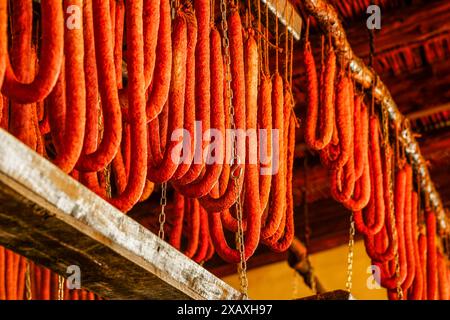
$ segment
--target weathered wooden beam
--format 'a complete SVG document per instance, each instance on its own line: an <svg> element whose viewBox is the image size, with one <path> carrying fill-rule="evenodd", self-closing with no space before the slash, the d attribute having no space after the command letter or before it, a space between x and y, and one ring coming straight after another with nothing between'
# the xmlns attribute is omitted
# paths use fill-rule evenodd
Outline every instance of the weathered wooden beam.
<svg viewBox="0 0 450 320"><path fill-rule="evenodd" d="M68 265L78 265L81 270L81 285L107 299L239 299L241 294L229 286L146 229L68 176L3 130L0 130L0 244L64 276Z"/></svg>
<svg viewBox="0 0 450 320"><path fill-rule="evenodd" d="M288 30L296 40L300 40L302 29L302 19L301 17L295 8L291 3L290 0L261 0L263 4L267 4L267 5L270 10L278 19L285 27L286 25Z"/></svg>

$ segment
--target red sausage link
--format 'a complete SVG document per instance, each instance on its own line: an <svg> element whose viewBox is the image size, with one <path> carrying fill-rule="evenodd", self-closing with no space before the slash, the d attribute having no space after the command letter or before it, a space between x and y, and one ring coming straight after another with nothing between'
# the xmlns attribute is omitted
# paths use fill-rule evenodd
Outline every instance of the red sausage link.
<svg viewBox="0 0 450 320"><path fill-rule="evenodd" d="M187 51L186 74L185 102L184 111L184 125L185 133L189 133L189 139L184 138L183 145L183 162L178 167L173 176L173 180L179 180L187 173L192 164L194 156L194 150L196 145L195 126L195 120L196 113L195 109L196 105L195 98L195 71L196 67L195 60L195 52L197 41L197 22L195 16L191 11L187 11L186 15L187 19L187 30L188 34Z"/></svg>
<svg viewBox="0 0 450 320"><path fill-rule="evenodd" d="M231 13L228 19L229 29L231 67L231 72L232 80L231 85L233 92L233 103L235 110L235 121L237 132L246 132L245 99L245 76L242 29L242 23L238 12L235 8ZM233 164L232 172L243 172L236 183L229 183L226 190L223 195L217 198L211 195L207 195L199 200L202 206L209 212L220 212L230 208L235 203L237 196L241 191L243 186L246 156L246 139L237 138L237 152L240 160L240 164ZM233 141L228 136L226 141ZM218 220L221 214L218 214Z"/></svg>
<svg viewBox="0 0 450 320"><path fill-rule="evenodd" d="M148 123L157 117L161 111L168 98L172 71L172 63L171 14L170 0L162 0L160 5L158 39L156 47L156 58L153 76L151 80L152 84L149 89L146 109L147 121ZM149 56L149 62L148 67L151 60ZM149 72L150 67L146 68ZM149 31L146 35L150 35Z"/></svg>
<svg viewBox="0 0 450 320"><path fill-rule="evenodd" d="M338 168L343 166L348 160L353 148L353 124L351 111L355 108L351 106L354 102L352 93L353 91L353 84L345 73L341 70L338 78L336 98L336 126L339 139L339 148L340 146L339 154L335 160L330 161L330 168Z"/></svg>
<svg viewBox="0 0 450 320"><path fill-rule="evenodd" d="M9 112L10 110L8 98L0 94L0 102L2 105L2 116L0 124L0 127L7 131L9 131Z"/></svg>
<svg viewBox="0 0 450 320"><path fill-rule="evenodd" d="M200 207L197 199L188 199L185 203L185 210L186 216L188 223L188 244L184 253L187 257L192 258L196 252L199 244L200 224Z"/></svg>
<svg viewBox="0 0 450 320"><path fill-rule="evenodd" d="M355 173L354 166L355 164L353 154L351 154L346 164L342 167L334 170L330 170L330 177L331 193L334 199L342 203L347 202L351 197L354 191L355 183Z"/></svg>
<svg viewBox="0 0 450 320"><path fill-rule="evenodd" d="M359 179L363 173L364 169L364 165L367 161L369 148L369 114L368 109L364 103L361 96L357 95L354 102L355 106L354 142L355 164L355 178Z"/></svg>
<svg viewBox="0 0 450 320"><path fill-rule="evenodd" d="M114 36L114 58L117 87L122 90L123 86L122 71L123 49L124 22L125 11L124 0L119 0L116 2L114 16L111 14L111 20L114 17L114 21L112 21L113 32ZM114 1L109 2L114 4ZM156 0L151 2L157 2Z"/></svg>
<svg viewBox="0 0 450 320"><path fill-rule="evenodd" d="M187 29L187 23L184 13L180 11L177 16L174 23L173 64L169 100L168 123L168 139L163 158L156 166L152 164L158 162L150 158L147 177L151 182L160 183L170 180L180 164L173 159L174 156L181 156L182 146L182 141L183 135L175 139L171 136L176 132L183 129L185 89L186 73L186 69ZM159 143L153 139L150 139L150 143ZM154 149L153 147L151 156L154 156Z"/></svg>
<svg viewBox="0 0 450 320"><path fill-rule="evenodd" d="M8 69L15 68L17 73L16 77L21 81L26 82L33 76L31 68L32 64L31 60L32 20L32 2L21 0L11 2L12 6L12 36L11 61L7 63L4 86L5 88L7 82L6 78L8 75ZM32 118L33 116L33 105L28 104L26 105L21 104L17 101L11 101L10 120L9 130L11 134L34 150L36 147L36 141L33 134L34 130ZM7 67L10 63L12 66Z"/></svg>
<svg viewBox="0 0 450 320"><path fill-rule="evenodd" d="M83 4L83 21L84 43L84 63L86 90L86 126L82 154L88 154L97 151L99 127L98 125L99 113L99 109L98 82L94 38L92 4L92 0L86 0ZM96 172L80 172L80 181L93 191L101 194Z"/></svg>
<svg viewBox="0 0 450 320"><path fill-rule="evenodd" d="M321 86L323 90L319 100L317 73L314 59L309 41L306 41L303 54L307 78L307 109L305 133L305 141L311 149L317 150L321 150L327 146L330 142L332 137L334 120L335 114L333 104L334 85L336 70L336 56L331 46L327 53L326 64L323 72L327 72L320 78L324 80ZM321 133L317 138L317 131ZM319 114L319 104L321 109Z"/></svg>
<svg viewBox="0 0 450 320"><path fill-rule="evenodd" d="M41 277L42 275L41 282L41 300L50 300L50 291L51 285L50 287L51 281L51 274L50 270L46 268L42 268Z"/></svg>
<svg viewBox="0 0 450 320"><path fill-rule="evenodd" d="M152 81L153 77L153 73L155 68L156 56L156 51L158 40L158 33L160 22L160 7L161 5L160 0L144 0L144 17L143 15L144 23L144 53L145 55L144 59L145 63L144 67L145 79L145 89L147 89Z"/></svg>
<svg viewBox="0 0 450 320"><path fill-rule="evenodd" d="M185 205L185 201L189 201L180 194L176 192L174 194L174 207L172 213L172 228L170 232L168 242L175 248L179 250L181 249L181 239L183 228L183 224L185 209L184 211Z"/></svg>
<svg viewBox="0 0 450 320"><path fill-rule="evenodd" d="M359 231L366 235L369 234L374 235L382 229L384 225L386 213L385 208L384 190L383 169L382 170L381 152L379 144L379 125L378 118L372 117L370 120L370 134L371 156L369 156L370 160L371 174L371 186L373 201L374 209L373 213L376 215L375 224L366 229L360 221L361 212L356 212L355 217L355 222Z"/></svg>
<svg viewBox="0 0 450 320"><path fill-rule="evenodd" d="M292 181L293 177L293 165L295 149L295 129L296 125L295 116L291 114L289 122L288 132L287 155L287 161L286 184L287 189L286 192L285 226L281 238L274 243L270 245L271 249L276 252L283 252L287 250L291 244L293 240L295 231L294 218L294 209Z"/></svg>
<svg viewBox="0 0 450 320"><path fill-rule="evenodd" d="M26 258L21 256L19 262L19 268L18 277L17 282L18 280L17 289L17 299L22 301L25 297L25 283L26 263Z"/></svg>
<svg viewBox="0 0 450 320"><path fill-rule="evenodd" d="M413 244L416 240L412 238L412 227L413 229L412 220L412 207L413 205L417 207L417 203L413 203L413 174L411 166L407 166L407 183L405 201L404 226L405 244L405 249L407 260L407 275L402 285L402 288L405 292L410 289L414 279L415 275L415 265L414 246Z"/></svg>
<svg viewBox="0 0 450 320"><path fill-rule="evenodd" d="M6 290L5 283L6 265L5 248L1 246L0 247L0 300L6 300Z"/></svg>
<svg viewBox="0 0 450 320"><path fill-rule="evenodd" d="M15 254L11 251L5 248L5 267L6 271L5 274L5 282L6 300L16 300L17 284L17 276L18 268L19 256Z"/></svg>
<svg viewBox="0 0 450 320"><path fill-rule="evenodd" d="M413 247L414 251L415 269L415 274L413 286L412 290L410 290L409 298L412 300L421 300L423 293L423 281L424 283L422 263L420 257L418 231L417 221L418 207L418 195L415 191L412 194L412 210L411 217L412 235Z"/></svg>
<svg viewBox="0 0 450 320"><path fill-rule="evenodd" d="M61 151L53 161L64 172L69 173L73 170L81 154L84 139L86 115L86 97L84 67L84 58L83 29L74 28L72 29L66 28L64 35L65 71L66 93L65 91L66 104L64 136L64 140L61 146ZM72 6L77 6L81 9L83 4L81 0L64 0L64 7L65 11L70 12L69 8Z"/></svg>
<svg viewBox="0 0 450 320"><path fill-rule="evenodd" d="M383 177L384 199L386 211L385 218L385 226L382 230L385 239L388 244L385 248L378 252L375 251L376 241L377 243L377 236L381 234L379 232L375 238L369 235L365 238L367 251L372 260L379 262L386 262L392 260L395 254L395 248L397 245L397 237L394 237L394 227L391 223L391 216L394 217L394 209L391 205L390 196L390 185L393 185L392 178L392 150L388 145L384 150L383 173ZM372 195L368 210L374 210L374 207L370 208L373 202L374 197ZM355 216L355 222L357 222L356 214ZM358 223L355 224L358 230Z"/></svg>
<svg viewBox="0 0 450 320"><path fill-rule="evenodd" d="M425 215L426 225L427 249L427 300L438 300L438 283L437 260L437 250L435 241L436 233L436 220L435 213L429 210L428 209Z"/></svg>
<svg viewBox="0 0 450 320"><path fill-rule="evenodd" d="M439 290L439 300L449 300L450 296L450 290L448 281L448 277L447 272L448 274L447 263L446 258L442 255L444 254L439 253L437 256L437 270L438 274Z"/></svg>
<svg viewBox="0 0 450 320"><path fill-rule="evenodd" d="M120 146L122 127L122 117L118 94L114 58L114 47L112 37L112 27L108 1L92 0L93 12L93 17L95 44L95 49L99 86L102 105L102 111L104 127L103 132L103 138L95 152L81 156L77 164L76 168L81 171L96 172L102 170L112 161Z"/></svg>
<svg viewBox="0 0 450 320"><path fill-rule="evenodd" d="M64 44L63 40L64 28L63 10L60 2L56 1L41 1L41 8L42 16L41 20L42 26L42 45L40 59L39 71L32 81L23 81L20 71L15 75L14 62L9 60L9 56L7 56L6 69L5 76L2 88L2 93L6 95L11 99L18 103L27 104L43 100L51 91L57 80L60 70L63 58L63 52ZM12 2L14 7L18 5L16 8L21 8L23 4L31 6L33 4L25 0L16 0ZM29 21L28 29L31 37L31 21ZM29 46L30 42L26 41L21 45ZM12 52L12 61L17 56Z"/></svg>
<svg viewBox="0 0 450 320"><path fill-rule="evenodd" d="M384 269L382 269L381 278L381 285L389 289L395 289L397 286L397 282L401 285L404 281L407 275L407 260L405 248L404 225L404 219L406 195L407 181L407 167L399 170L396 175L395 186L395 204L396 220L396 224L398 239L398 252L399 258L400 274L398 278L394 275L391 277L384 272L383 273Z"/></svg>
<svg viewBox="0 0 450 320"><path fill-rule="evenodd" d="M262 143L261 139L262 135L259 135L259 141L258 145L259 149L259 159L258 163L260 164L260 200L261 212L266 209L269 199L272 181L272 125L272 101L271 97L272 93L272 83L269 75L262 72L260 82L258 109L258 128L265 138L265 144ZM263 154L265 158L263 162Z"/></svg>
<svg viewBox="0 0 450 320"><path fill-rule="evenodd" d="M219 178L221 173L225 155L225 121L223 92L224 92L223 83L224 85L223 65L220 33L214 28L211 34L211 93L211 116L212 120L211 133L215 133L215 138L208 151L208 156L203 177L183 187L174 184L175 188L188 197L202 197L209 193ZM257 51L256 42L253 40L251 54L246 53L249 56L257 61ZM256 62L255 76L257 85L258 66ZM214 150L214 156L211 154Z"/></svg>
<svg viewBox="0 0 450 320"><path fill-rule="evenodd" d="M273 161L278 161L278 172L273 176L272 187L272 193L271 202L269 206L269 212L266 222L261 231L261 237L264 239L271 237L277 230L281 222L285 208L286 186L286 177L284 157L285 152L284 137L284 128L285 124L284 113L284 102L283 79L277 72L273 78L272 104L273 110L273 127L278 130L278 138L277 142L278 146L278 153L274 145L274 156Z"/></svg>
<svg viewBox="0 0 450 320"><path fill-rule="evenodd" d="M221 220L220 213L213 213L209 212L208 216L211 239L214 246L215 250L220 257L227 262L232 263L236 263L240 261L240 254L238 250L229 247L226 241ZM258 245L260 236L261 219L260 216L253 214L249 214L247 222L248 222L247 231L245 237L245 259L247 260L255 251ZM212 196L217 196L214 192Z"/></svg>
<svg viewBox="0 0 450 320"><path fill-rule="evenodd" d="M422 300L427 300L427 237L422 233L420 234L419 235L418 244L419 248L420 258L422 269L423 285L422 296Z"/></svg>
<svg viewBox="0 0 450 320"><path fill-rule="evenodd" d="M51 133L53 144L57 153L63 152L62 146L64 139L65 124L66 114L66 99L65 76L65 64L63 61L63 66L59 75L58 81L50 94L46 100L49 117L50 135Z"/></svg>
<svg viewBox="0 0 450 320"><path fill-rule="evenodd" d="M8 53L8 47L7 49L8 41L8 10L7 12L8 0L2 0L0 3L0 89L3 84L6 67L6 61ZM2 117L2 108L0 108L0 121ZM0 101L1 105L4 101ZM4 99L2 97L0 100Z"/></svg>
<svg viewBox="0 0 450 320"><path fill-rule="evenodd" d="M143 23L142 19L143 7L142 2L129 0L126 3L127 7L126 14L128 59L127 65L129 80L128 96L129 102L131 143L130 148L132 156L130 162L130 166L128 182L124 191L120 195L108 200L120 210L126 212L132 208L139 200L145 186L147 167L147 129L145 115L145 83L143 65L144 67L143 36Z"/></svg>
<svg viewBox="0 0 450 320"><path fill-rule="evenodd" d="M200 263L206 261L207 256L210 243L209 229L208 222L208 214L204 208L200 206L200 221L199 240L199 244L196 252L192 259L198 263Z"/></svg>
<svg viewBox="0 0 450 320"><path fill-rule="evenodd" d="M368 159L365 164L363 173L361 177L356 181L355 190L355 194L343 203L345 207L352 211L356 212L360 211L366 207L370 199L371 193L371 178L369 164ZM356 190L358 190L360 194L356 195Z"/></svg>
<svg viewBox="0 0 450 320"><path fill-rule="evenodd" d="M196 148L194 155L195 160L188 171L180 181L179 184L184 185L191 184L194 180L198 178L204 168L206 159L204 159L203 151L207 148L210 140L209 133L211 122L210 104L211 96L210 92L211 88L211 51L210 36L211 32L210 19L210 0L195 0L194 5L198 28L198 39L195 54L195 92L196 112L197 121L201 121L201 143L197 142L202 148ZM200 156L201 161L198 161Z"/></svg>

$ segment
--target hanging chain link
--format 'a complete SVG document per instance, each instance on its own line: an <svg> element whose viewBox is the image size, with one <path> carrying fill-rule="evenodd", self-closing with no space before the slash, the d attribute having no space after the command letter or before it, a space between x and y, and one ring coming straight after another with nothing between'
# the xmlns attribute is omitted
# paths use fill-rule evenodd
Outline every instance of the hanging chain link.
<svg viewBox="0 0 450 320"><path fill-rule="evenodd" d="M58 300L63 300L65 299L64 294L64 292L65 278L59 275L58 276Z"/></svg>
<svg viewBox="0 0 450 320"><path fill-rule="evenodd" d="M109 165L104 168L104 174L106 193L107 197L110 198L112 197L111 179L111 165Z"/></svg>
<svg viewBox="0 0 450 320"><path fill-rule="evenodd" d="M160 204L161 210L159 216L159 228L158 235L160 238L164 240L165 236L164 231L164 226L166 221L166 217L165 210L167 203L167 182L163 182L161 186L161 193Z"/></svg>
<svg viewBox="0 0 450 320"><path fill-rule="evenodd" d="M26 291L26 296L27 300L32 300L31 280L31 266L29 261L27 258L26 263L25 281Z"/></svg>
<svg viewBox="0 0 450 320"><path fill-rule="evenodd" d="M238 270L241 292L244 299L248 299L248 289L247 266L245 256L245 247L243 225L243 211L239 189L239 181L243 173L241 166L241 160L238 154L237 135L235 134L233 139L232 158L233 168L231 172L231 177L236 186L237 194L235 207L238 226L238 230L236 234L236 244L240 257L240 261L238 265ZM227 8L226 0L221 0L220 4L221 16L221 23L223 34L222 43L224 50L224 63L226 67L226 83L227 97L229 104L230 124L232 132L236 132L235 113L235 109L232 101L233 99L233 91L231 85L231 69L230 42L228 37Z"/></svg>
<svg viewBox="0 0 450 320"><path fill-rule="evenodd" d="M354 248L355 226L354 215L353 210L350 215L350 219L349 238L348 248L347 267L347 274L346 289L350 294L352 288L353 268Z"/></svg>
<svg viewBox="0 0 450 320"><path fill-rule="evenodd" d="M238 223L237 241L236 242L239 251L240 257L240 261L238 265L238 270L240 282L241 291L244 299L248 298L248 287L247 270L247 266L245 256L245 251L244 234L242 220L243 219L242 214L242 208L240 196L238 196L236 204L237 217ZM234 183L238 183L236 179Z"/></svg>

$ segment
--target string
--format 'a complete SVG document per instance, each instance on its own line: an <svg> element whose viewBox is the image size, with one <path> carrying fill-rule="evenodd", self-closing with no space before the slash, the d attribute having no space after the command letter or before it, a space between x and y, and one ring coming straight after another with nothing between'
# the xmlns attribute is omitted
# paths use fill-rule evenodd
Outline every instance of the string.
<svg viewBox="0 0 450 320"><path fill-rule="evenodd" d="M278 18L276 18L275 25L276 46L276 71L278 74L279 68L279 54L278 50L279 46L279 40L278 35L279 37L278 22ZM276 0L276 17L278 17L278 0Z"/></svg>
<svg viewBox="0 0 450 320"><path fill-rule="evenodd" d="M269 60L268 55L269 49L269 45L268 41L269 37L268 31L269 27L269 19L268 8L268 4L266 1L265 16L266 21L265 32L265 60L266 70L266 74L270 74L269 62L267 61Z"/></svg>
<svg viewBox="0 0 450 320"><path fill-rule="evenodd" d="M290 42L291 46L290 50L290 77L289 82L292 90L293 72L293 56L294 46L293 48L294 43L293 41L294 39L293 34L290 34ZM292 26L292 21L294 9L291 6L290 23Z"/></svg>
<svg viewBox="0 0 450 320"><path fill-rule="evenodd" d="M288 71L289 66L289 62L288 57L289 57L288 53L289 47L289 40L288 23L286 23L285 26L285 62L284 60L285 68L285 81L288 82L289 77L288 79L289 69ZM287 0L285 3L284 9L284 13L286 13L287 7Z"/></svg>

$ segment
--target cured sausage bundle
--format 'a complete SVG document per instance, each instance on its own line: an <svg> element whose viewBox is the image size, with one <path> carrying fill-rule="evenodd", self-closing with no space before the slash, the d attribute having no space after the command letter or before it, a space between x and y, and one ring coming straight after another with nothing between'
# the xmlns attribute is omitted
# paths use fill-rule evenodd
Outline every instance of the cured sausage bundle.
<svg viewBox="0 0 450 320"><path fill-rule="evenodd" d="M322 62L319 77L311 44L307 38L304 43L303 55L306 77L306 95L305 142L310 149L320 155L321 162L328 170L331 196L349 210L353 211L356 230L363 236L367 253L377 270L379 284L387 289L389 299L406 299L421 300L448 299L449 286L448 273L448 256L446 260L444 249L437 242L435 213L421 201L420 186L414 179L413 168L404 156L405 152L399 148L398 128L392 128L385 124L387 115L375 113L373 104L371 110L366 106L362 92L358 92L345 67L338 68L332 44L328 42ZM394 144L389 138L395 133Z"/></svg>
<svg viewBox="0 0 450 320"><path fill-rule="evenodd" d="M223 28L222 13L215 12L209 0L180 1L158 0L87 0L41 1L35 29L32 0L0 1L0 125L78 181L125 213L151 197L156 184L168 183L173 207L169 212L169 242L198 263L206 262L215 252L228 262L240 262L240 251L225 240L238 230L238 215L242 214L245 260L252 256L261 241L276 251L286 251L294 237L294 202L292 188L296 122L292 84L288 70L292 71L292 38L285 37L285 76L278 71L278 54L283 51L278 43L272 49L269 34L252 25L253 19L241 20L240 7L230 3L226 16L227 29ZM24 297L25 259L0 247L0 298ZM37 299L55 298L57 276L47 270L30 263L32 278L32 296ZM72 291L65 294L72 299L97 299L86 291ZM270 73L269 49L276 53L277 69ZM331 105L333 77L328 75L327 108ZM335 58L331 51L329 65L335 65Z"/></svg>

